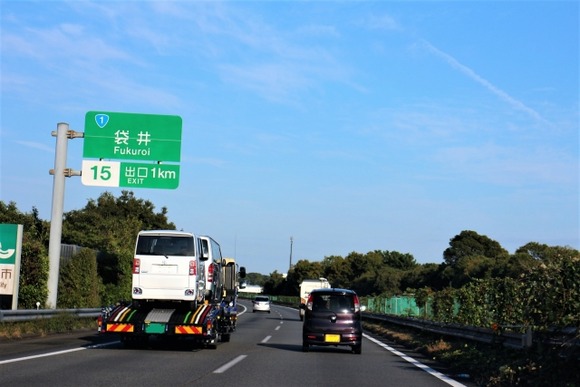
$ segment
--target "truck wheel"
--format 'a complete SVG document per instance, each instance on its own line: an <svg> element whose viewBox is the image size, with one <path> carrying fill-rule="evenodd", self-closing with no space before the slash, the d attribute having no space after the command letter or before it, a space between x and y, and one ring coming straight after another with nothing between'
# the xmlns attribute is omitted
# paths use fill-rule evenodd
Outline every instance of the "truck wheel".
<svg viewBox="0 0 580 387"><path fill-rule="evenodd" d="M302 351L304 352L308 352L309 350L309 344L304 341L303 342L302 347Z"/></svg>
<svg viewBox="0 0 580 387"><path fill-rule="evenodd" d="M213 349L213 350L217 349L217 343L215 342L211 343L208 343L207 346L208 349Z"/></svg>
<svg viewBox="0 0 580 387"><path fill-rule="evenodd" d="M230 334L222 334L221 337L221 341L224 342L229 342L230 340Z"/></svg>

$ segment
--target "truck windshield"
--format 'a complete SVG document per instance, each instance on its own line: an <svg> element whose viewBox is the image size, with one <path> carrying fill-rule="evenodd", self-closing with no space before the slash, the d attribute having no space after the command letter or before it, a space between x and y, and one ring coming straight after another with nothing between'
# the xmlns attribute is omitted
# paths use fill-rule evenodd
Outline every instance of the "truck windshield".
<svg viewBox="0 0 580 387"><path fill-rule="evenodd" d="M145 236L143 235L139 237L136 249L136 255L161 255L184 256L194 256L195 254L193 237L169 236Z"/></svg>

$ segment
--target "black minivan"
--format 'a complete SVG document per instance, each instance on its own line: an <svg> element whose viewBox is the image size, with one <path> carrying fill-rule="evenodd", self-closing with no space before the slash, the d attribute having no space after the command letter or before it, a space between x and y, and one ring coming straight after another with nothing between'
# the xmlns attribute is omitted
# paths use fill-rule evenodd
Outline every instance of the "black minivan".
<svg viewBox="0 0 580 387"><path fill-rule="evenodd" d="M363 334L360 303L357 295L353 290L345 289L329 288L331 289L316 289L311 292L306 303L299 306L305 310L303 328L303 339L302 350L307 353L311 345L330 346L350 346L354 354L362 354L362 334Z"/></svg>

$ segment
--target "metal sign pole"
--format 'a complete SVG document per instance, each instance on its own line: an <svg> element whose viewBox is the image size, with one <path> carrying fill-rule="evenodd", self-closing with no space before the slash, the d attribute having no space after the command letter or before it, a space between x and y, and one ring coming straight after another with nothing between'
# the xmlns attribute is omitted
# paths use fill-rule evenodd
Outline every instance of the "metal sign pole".
<svg viewBox="0 0 580 387"><path fill-rule="evenodd" d="M22 247L23 229L23 225L19 224L17 227L17 232L15 264L15 278L13 294L12 305L12 310L18 310L19 285L20 278L21 258Z"/></svg>
<svg viewBox="0 0 580 387"><path fill-rule="evenodd" d="M52 206L50 234L49 251L48 297L47 297L46 307L50 309L56 309L58 286L61 244L65 181L65 173L67 153L67 136L70 126L66 123L59 123L57 126L56 147L54 171Z"/></svg>

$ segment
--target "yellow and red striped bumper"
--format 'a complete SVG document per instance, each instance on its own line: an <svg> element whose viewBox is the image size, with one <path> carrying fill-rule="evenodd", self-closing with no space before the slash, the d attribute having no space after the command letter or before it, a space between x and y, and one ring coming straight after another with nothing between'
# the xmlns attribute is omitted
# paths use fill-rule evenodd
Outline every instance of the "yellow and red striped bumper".
<svg viewBox="0 0 580 387"><path fill-rule="evenodd" d="M202 334L204 329L200 326L188 326L180 325L175 327L175 334Z"/></svg>
<svg viewBox="0 0 580 387"><path fill-rule="evenodd" d="M134 325L132 324L119 323L117 324L107 324L106 327L106 331L109 332L119 332L123 333L130 332L134 332Z"/></svg>

